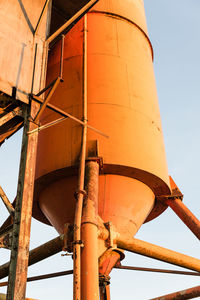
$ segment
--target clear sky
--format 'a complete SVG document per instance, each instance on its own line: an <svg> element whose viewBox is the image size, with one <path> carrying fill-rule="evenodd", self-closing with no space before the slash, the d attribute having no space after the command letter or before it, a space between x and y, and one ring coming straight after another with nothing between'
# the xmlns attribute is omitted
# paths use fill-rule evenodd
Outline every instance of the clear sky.
<svg viewBox="0 0 200 300"><path fill-rule="evenodd" d="M200 97L200 4L199 0L144 0L150 37L154 50L154 65L161 113L169 171L184 195L184 202L200 220L200 195L199 191L200 147L199 131L200 127L200 105L199 101ZM111 290L112 300L127 299L145 300L171 292L199 285L199 278L192 277L118 270L111 273ZM198 240L169 208L165 213L155 220L143 226L136 237L143 240L199 258L200 249ZM19 132L0 147L0 183L11 200L15 197L17 180L21 136ZM72 276L35 282L27 284L27 296L41 300L72 299ZM59 254L30 268L29 275L35 275L71 269L72 265L71 257L63 257ZM57 235L54 229L33 220L32 224L31 249ZM170 268L179 269L179 268L133 254L127 254L123 264L133 266ZM3 264L9 257L9 251L2 249L0 253L0 260ZM8 215L4 206L0 203L1 215L0 220L1 224ZM2 287L2 292L6 291Z"/></svg>

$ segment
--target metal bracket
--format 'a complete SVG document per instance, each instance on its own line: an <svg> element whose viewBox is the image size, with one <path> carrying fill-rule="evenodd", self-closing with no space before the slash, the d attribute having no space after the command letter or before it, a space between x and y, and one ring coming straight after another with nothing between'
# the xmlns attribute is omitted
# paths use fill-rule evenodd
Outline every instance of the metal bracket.
<svg viewBox="0 0 200 300"><path fill-rule="evenodd" d="M86 162L91 161L97 162L99 165L100 170L104 169L103 168L103 158L101 157L87 157L86 160Z"/></svg>
<svg viewBox="0 0 200 300"><path fill-rule="evenodd" d="M72 245L76 245L77 244L81 246L82 247L84 247L83 241L81 240L75 240L77 241L73 241L72 244Z"/></svg>
<svg viewBox="0 0 200 300"><path fill-rule="evenodd" d="M99 274L99 285L100 287L104 287L104 288L108 285L110 284L110 276Z"/></svg>
<svg viewBox="0 0 200 300"><path fill-rule="evenodd" d="M107 247L109 248L116 249L117 247L117 246L114 242L114 233L113 226L111 222L106 222L108 223L104 223L105 226L109 232L109 236L107 240L106 239Z"/></svg>
<svg viewBox="0 0 200 300"><path fill-rule="evenodd" d="M180 195L175 196L173 195L160 195L162 196L157 196L156 199L160 201L173 200L178 199L182 200L183 198L183 194L182 196Z"/></svg>
<svg viewBox="0 0 200 300"><path fill-rule="evenodd" d="M63 239L64 243L63 248L62 250L71 253L69 252L73 252L73 236L74 226L72 224L68 223L67 222L64 226L64 241Z"/></svg>
<svg viewBox="0 0 200 300"><path fill-rule="evenodd" d="M64 244L62 250L68 252L67 254L61 255L63 256L68 255L72 255L71 252L73 252L73 245L78 244L82 247L84 246L83 241L81 240L74 241L73 239L74 233L74 225L70 224L71 223L66 223L64 226L64 238L63 240Z"/></svg>
<svg viewBox="0 0 200 300"><path fill-rule="evenodd" d="M183 195L178 187L170 175L169 177L171 189L171 194L169 195L161 195L156 197L157 200L162 201L171 200L180 199L182 202L183 198Z"/></svg>
<svg viewBox="0 0 200 300"><path fill-rule="evenodd" d="M1 237L0 238L0 248L5 248L11 250L12 238L12 233L9 233Z"/></svg>
<svg viewBox="0 0 200 300"><path fill-rule="evenodd" d="M0 236L0 248L3 248L11 250L12 240L12 235L13 225L12 225L10 226L9 226L3 230L1 231Z"/></svg>
<svg viewBox="0 0 200 300"><path fill-rule="evenodd" d="M75 190L74 197L77 201L78 200L78 196L79 194L83 194L85 200L87 197L87 192L84 190L77 190L76 192Z"/></svg>

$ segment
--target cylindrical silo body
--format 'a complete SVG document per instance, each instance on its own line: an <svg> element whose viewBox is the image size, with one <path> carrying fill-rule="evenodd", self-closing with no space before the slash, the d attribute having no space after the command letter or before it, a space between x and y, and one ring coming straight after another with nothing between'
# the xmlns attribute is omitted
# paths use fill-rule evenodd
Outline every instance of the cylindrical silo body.
<svg viewBox="0 0 200 300"><path fill-rule="evenodd" d="M65 36L63 75L64 82L57 89L51 101L56 106L82 120L83 80L87 82L88 124L109 136L108 138L88 128L87 147L87 157L98 155L104 161L99 180L99 204L98 213L105 222L111 221L120 232L126 233L131 236L135 234L148 215L150 220L163 211L155 203L155 196L169 194L169 183L157 96L152 61L153 54L147 31L144 11L143 0L100 0L87 15L87 51L83 54L83 20L79 21ZM65 223L73 223L75 207L74 193L77 187L77 169L81 145L81 136L82 128L80 124L68 119L63 122L42 131L39 136L36 176L34 215L39 219L51 223L61 234ZM47 83L51 82L58 75L60 62L60 44L59 42L50 50L47 75ZM47 108L41 119L41 123L45 124L58 118L58 115ZM83 56L87 56L87 78L83 77Z"/></svg>

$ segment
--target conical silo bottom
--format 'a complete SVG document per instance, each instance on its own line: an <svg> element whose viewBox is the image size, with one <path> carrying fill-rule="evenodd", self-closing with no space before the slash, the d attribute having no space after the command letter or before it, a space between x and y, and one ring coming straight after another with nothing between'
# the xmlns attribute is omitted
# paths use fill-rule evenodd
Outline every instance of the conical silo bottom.
<svg viewBox="0 0 200 300"><path fill-rule="evenodd" d="M133 237L144 222L154 206L155 197L153 192L148 186L141 182L132 178L116 175L99 175L99 196L98 213L104 222L112 222L119 233L127 235L127 237ZM71 223L72 225L74 221L75 207L76 201L74 197L74 194L77 188L77 176L72 176L70 177L65 177L54 182L45 187L40 193L39 197L39 205L42 212L59 234L62 234L66 223Z"/></svg>

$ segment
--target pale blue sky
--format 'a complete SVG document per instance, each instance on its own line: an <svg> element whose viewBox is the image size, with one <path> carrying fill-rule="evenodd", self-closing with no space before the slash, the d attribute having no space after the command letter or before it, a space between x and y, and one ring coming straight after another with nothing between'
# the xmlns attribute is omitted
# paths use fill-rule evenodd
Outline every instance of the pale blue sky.
<svg viewBox="0 0 200 300"><path fill-rule="evenodd" d="M200 0L144 0L150 37L154 50L154 64L166 149L169 171L185 196L184 203L200 218L199 172L200 166L200 141L199 137L200 121L199 115L200 111L200 22L199 14L200 10ZM199 285L199 278L190 277L129 271L113 271L111 275L112 281L111 289L112 293L112 300L128 299L145 300L164 294ZM199 243L193 235L169 208L164 214L157 219L143 226L137 235L138 238L199 258ZM20 142L20 134L16 134L0 148L0 182L11 200L15 197L16 190ZM72 299L72 277L68 277L46 280L28 284L27 296L41 300ZM71 269L71 257L63 257L59 254L30 268L30 275L40 274ZM33 220L31 247L35 247L58 234L52 229ZM127 254L123 264L127 265L147 267L178 268L133 254ZM0 249L1 263L8 259L8 251ZM0 223L8 214L0 202L1 216Z"/></svg>

